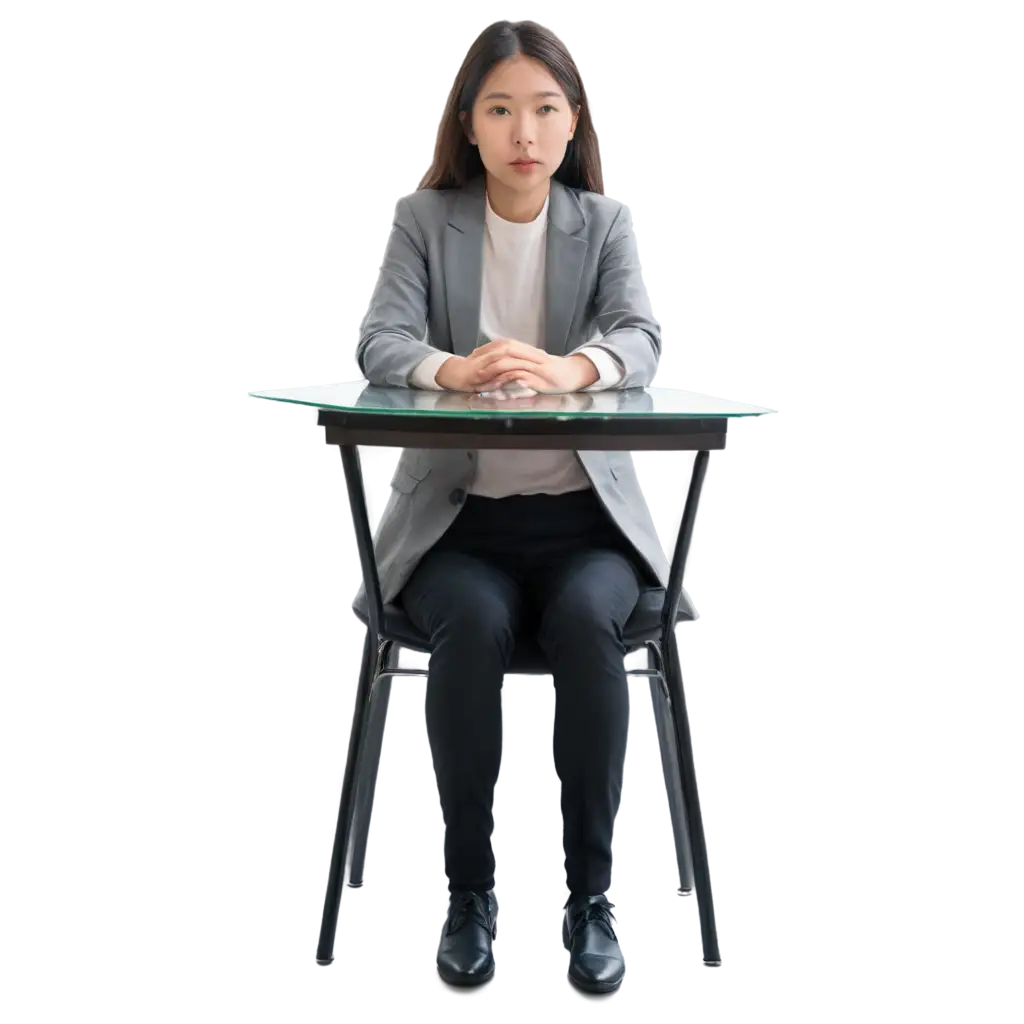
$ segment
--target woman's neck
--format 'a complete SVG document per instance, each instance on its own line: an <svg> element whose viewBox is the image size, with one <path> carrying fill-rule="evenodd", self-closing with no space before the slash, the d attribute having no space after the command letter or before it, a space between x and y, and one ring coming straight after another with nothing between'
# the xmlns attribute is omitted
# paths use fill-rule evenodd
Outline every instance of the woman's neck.
<svg viewBox="0 0 1024 1024"><path fill-rule="evenodd" d="M488 172L486 176L487 198L494 212L502 219L517 223L527 223L535 220L544 206L550 191L550 179L547 178L535 188L528 192L524 192L513 189L501 182Z"/></svg>

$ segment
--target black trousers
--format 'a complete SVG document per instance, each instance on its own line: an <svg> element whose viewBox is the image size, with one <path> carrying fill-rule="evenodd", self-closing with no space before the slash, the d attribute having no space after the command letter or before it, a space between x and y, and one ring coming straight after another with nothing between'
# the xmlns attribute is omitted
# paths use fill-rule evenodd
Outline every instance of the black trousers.
<svg viewBox="0 0 1024 1024"><path fill-rule="evenodd" d="M398 598L414 624L432 638L426 695L426 723L445 826L445 862L450 890L494 888L495 861L491 846L493 793L500 766L502 740L501 687L517 634L532 633L550 661L556 693L554 760L561 787L566 880L571 895L604 893L610 887L613 825L620 801L629 716L629 701L622 630L647 580L635 553L590 488L561 494L512 495L499 500L471 494L448 530L418 563Z"/></svg>

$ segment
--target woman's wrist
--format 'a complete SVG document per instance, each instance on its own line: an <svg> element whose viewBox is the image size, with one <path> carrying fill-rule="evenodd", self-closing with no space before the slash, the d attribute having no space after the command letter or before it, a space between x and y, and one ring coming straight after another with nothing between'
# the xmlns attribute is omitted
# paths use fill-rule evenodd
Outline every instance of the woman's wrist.
<svg viewBox="0 0 1024 1024"><path fill-rule="evenodd" d="M576 361L580 374L581 383L578 384L576 390L592 385L598 381L600 374L594 362L584 355L578 353L567 357L571 360Z"/></svg>

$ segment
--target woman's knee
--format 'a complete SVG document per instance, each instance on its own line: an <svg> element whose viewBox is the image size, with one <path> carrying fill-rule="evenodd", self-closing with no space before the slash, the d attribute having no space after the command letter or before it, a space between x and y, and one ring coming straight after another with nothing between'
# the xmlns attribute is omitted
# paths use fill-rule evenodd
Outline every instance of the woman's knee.
<svg viewBox="0 0 1024 1024"><path fill-rule="evenodd" d="M631 611L628 601L610 600L608 594L575 590L549 602L544 609L538 625L537 638L550 656L556 651L572 651L575 657L584 659L589 656L602 657L608 649L624 651L623 636L624 624Z"/></svg>
<svg viewBox="0 0 1024 1024"><path fill-rule="evenodd" d="M447 584L431 597L430 633L434 646L456 651L470 665L473 660L487 658L497 653L507 660L511 655L518 624L518 602L513 594L500 588L479 585L475 586L455 587Z"/></svg>
<svg viewBox="0 0 1024 1024"><path fill-rule="evenodd" d="M546 601L543 611L543 618L550 626L587 635L604 631L612 631L632 613L638 599L640 590L636 572L626 559L618 552L604 550L587 553L586 559L570 564L566 569L567 576L554 589L553 595Z"/></svg>
<svg viewBox="0 0 1024 1024"><path fill-rule="evenodd" d="M522 598L513 582L488 566L464 559L458 562L437 560L433 563L428 572L412 578L403 595L406 609L418 624L430 634L435 644L442 641L463 648L479 648L498 641L504 644L517 630L522 607Z"/></svg>
<svg viewBox="0 0 1024 1024"><path fill-rule="evenodd" d="M450 597L437 605L431 621L434 644L444 642L462 649L479 650L497 644L504 646L513 638L517 627L516 614L508 603L495 594L462 595Z"/></svg>

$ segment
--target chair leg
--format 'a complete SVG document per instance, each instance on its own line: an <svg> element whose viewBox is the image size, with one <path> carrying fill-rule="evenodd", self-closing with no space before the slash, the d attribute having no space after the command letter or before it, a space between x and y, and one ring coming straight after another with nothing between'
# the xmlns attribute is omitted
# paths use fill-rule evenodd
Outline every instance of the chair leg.
<svg viewBox="0 0 1024 1024"><path fill-rule="evenodd" d="M676 734L678 759L693 860L694 881L697 896L702 939L704 964L710 966L719 966L721 962L718 945L705 839L699 802L677 641L673 629L668 629L663 639L662 650L666 680L669 690L671 715Z"/></svg>
<svg viewBox="0 0 1024 1024"><path fill-rule="evenodd" d="M371 692L366 739L360 759L357 777L357 792L354 812L348 882L349 887L361 887L363 883L363 873L368 835L374 800L375 788L388 709L392 677L386 675L376 681ZM385 670L398 668L400 645L392 641L385 641L382 663Z"/></svg>
<svg viewBox="0 0 1024 1024"><path fill-rule="evenodd" d="M355 802L355 790L359 764L364 744L372 684L380 670L380 652L377 638L367 628L351 729L334 842L317 952L317 963L323 965L333 963L333 950L342 890L342 884Z"/></svg>
<svg viewBox="0 0 1024 1024"><path fill-rule="evenodd" d="M679 877L679 894L685 896L690 895L693 888L693 874L692 857L683 792L679 777L678 758L669 702L663 689L664 669L660 650L655 643L647 643L648 667L661 673L662 678L649 676L650 689L674 839Z"/></svg>

